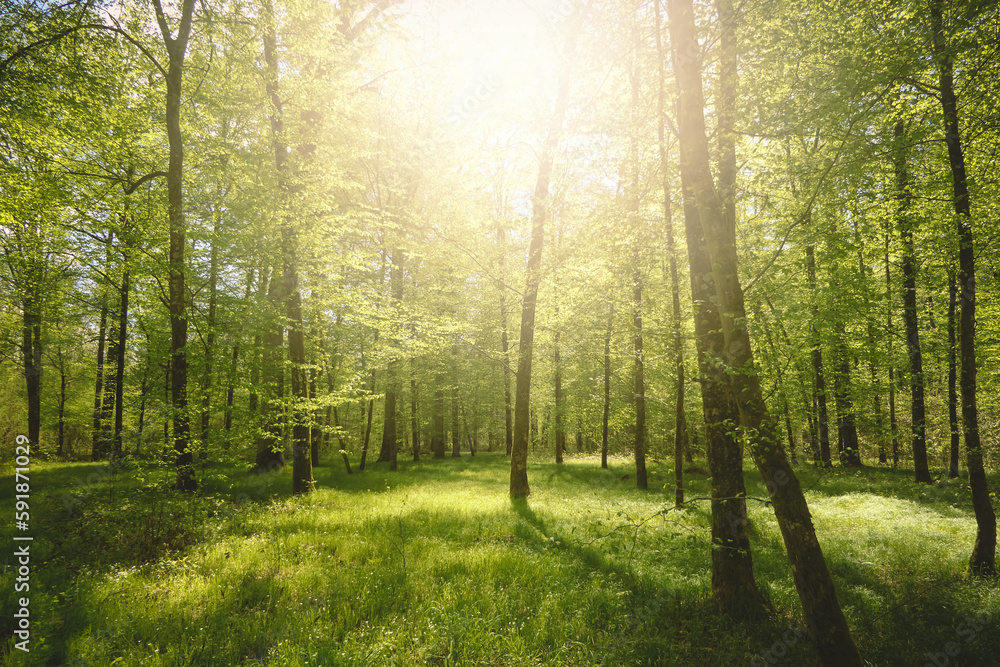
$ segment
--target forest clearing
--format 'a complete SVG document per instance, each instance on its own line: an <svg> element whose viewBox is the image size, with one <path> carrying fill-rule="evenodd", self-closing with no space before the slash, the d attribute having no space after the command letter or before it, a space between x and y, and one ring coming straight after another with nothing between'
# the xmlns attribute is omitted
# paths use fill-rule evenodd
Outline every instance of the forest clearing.
<svg viewBox="0 0 1000 667"><path fill-rule="evenodd" d="M8 665L804 665L1000 665L996 513L1000 436L1000 3L978 0L3 0L0 4L0 489L6 509L0 655Z"/></svg>
<svg viewBox="0 0 1000 667"><path fill-rule="evenodd" d="M40 467L35 559L41 564L31 602L39 635L30 655L6 657L6 665L803 665L818 661L799 614L797 596L771 508L752 500L747 503L755 571L773 611L735 621L710 600L710 511L703 499L673 511L670 463L651 462L649 492L638 492L628 480L632 461L618 457L603 471L598 458L572 456L563 463L530 462L535 486L531 501L512 504L505 491L508 463L502 452L401 464L394 474L384 462L357 476L328 466L316 467L317 493L293 497L289 471L257 475L231 465L209 465L199 470L200 491L180 498L164 490L172 482L170 469L123 469L113 478L96 464L46 464ZM934 486L915 485L907 472L879 469L822 471L805 464L799 470L843 607L861 651L871 665L924 665L953 641L961 651L949 664L991 666L1000 648L1000 592L996 584L965 581L966 547L975 529L967 490L946 478ZM691 499L709 496L706 475L691 474ZM747 470L749 497L767 495L757 473Z"/></svg>

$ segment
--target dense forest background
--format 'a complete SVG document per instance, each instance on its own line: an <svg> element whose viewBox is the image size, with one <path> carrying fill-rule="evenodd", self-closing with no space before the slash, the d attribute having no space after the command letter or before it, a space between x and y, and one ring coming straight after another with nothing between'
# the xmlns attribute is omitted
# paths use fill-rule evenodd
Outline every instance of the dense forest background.
<svg viewBox="0 0 1000 667"><path fill-rule="evenodd" d="M651 456L672 456L679 423L688 456L705 447L678 159L676 104L664 17L652 3L398 3L190 4L7 3L2 17L2 304L3 444L26 432L47 454L74 459L172 456L176 445L202 460L228 456L265 466L298 436L311 442L314 462L342 451L351 465L389 456L390 440L407 457L462 449L509 450L527 254L540 162L548 168L530 400L532 451L633 451L639 397ZM950 63L968 188L976 273L979 420L987 466L995 465L998 427L997 318L997 14L991 3L802 3L761 0L736 7L739 71L727 117L720 91L720 18L713 5L697 5L698 47L705 78L708 132L718 161L731 144L739 261L750 331L769 408L782 422L781 436L793 456L856 451L864 464L959 466L959 241L942 98L937 36Z"/></svg>

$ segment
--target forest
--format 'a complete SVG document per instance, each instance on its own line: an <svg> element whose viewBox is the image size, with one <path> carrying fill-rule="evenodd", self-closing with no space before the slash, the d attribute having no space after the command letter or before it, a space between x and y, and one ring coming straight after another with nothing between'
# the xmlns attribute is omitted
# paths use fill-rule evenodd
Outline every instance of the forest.
<svg viewBox="0 0 1000 667"><path fill-rule="evenodd" d="M1000 138L1000 4L977 0L0 0L0 437L4 557L0 655L2 665L824 665L994 665L1000 652L996 509L1000 475Z"/></svg>

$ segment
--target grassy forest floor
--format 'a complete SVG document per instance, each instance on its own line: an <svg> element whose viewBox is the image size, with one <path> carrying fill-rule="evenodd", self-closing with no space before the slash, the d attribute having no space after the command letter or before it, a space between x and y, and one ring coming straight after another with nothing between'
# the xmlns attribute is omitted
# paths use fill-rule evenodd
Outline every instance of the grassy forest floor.
<svg viewBox="0 0 1000 667"><path fill-rule="evenodd" d="M234 464L202 467L203 487L193 498L169 491L170 469L131 465L112 476L99 464L37 463L31 469L31 653L13 651L14 569L9 548L3 574L3 665L127 666L132 665L773 665L799 666L815 663L772 509L760 502L748 502L757 582L775 609L771 617L735 621L718 613L710 601L709 504L703 500L666 513L673 501L671 463L652 463L651 491L637 492L629 460L614 460L608 472L594 458L571 458L563 465L537 461L528 466L533 493L528 503L514 504L507 498L508 461L503 455L481 454L471 458L402 462L396 474L379 464L350 477L337 465L315 469L319 490L306 498L291 497L290 471L257 476ZM798 468L847 619L864 658L875 665L996 665L1000 651L1000 584L963 578L975 531L965 482L915 485L909 471L871 468L822 472L802 464ZM706 475L688 474L688 499L708 496ZM758 473L747 468L749 496L767 497ZM0 498L13 508L13 479L6 475Z"/></svg>

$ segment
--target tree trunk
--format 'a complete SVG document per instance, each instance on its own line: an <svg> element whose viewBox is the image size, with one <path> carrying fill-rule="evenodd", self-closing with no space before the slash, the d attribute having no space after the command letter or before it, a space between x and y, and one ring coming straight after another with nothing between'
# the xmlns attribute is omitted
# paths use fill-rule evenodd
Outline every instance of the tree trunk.
<svg viewBox="0 0 1000 667"><path fill-rule="evenodd" d="M919 337L916 285L917 262L915 256L913 233L914 223L908 213L911 201L906 150L902 143L906 138L904 121L898 121L894 129L894 140L897 145L893 157L896 182L897 220L903 245L902 275L903 279L903 315L906 334L911 392L912 448L916 482L931 483L926 452L924 378L922 363L922 354Z"/></svg>
<svg viewBox="0 0 1000 667"><path fill-rule="evenodd" d="M959 345L961 364L960 386L964 435L969 475L977 524L977 534L969 563L969 571L976 576L988 576L996 573L996 517L992 506L984 467L978 419L975 335L976 327L976 285L974 240L971 219L971 205L959 125L957 97L954 90L952 57L946 39L941 0L930 0L933 40L933 51L939 67L941 100L946 141L953 182L954 209L956 214L959 245L958 281L959 285Z"/></svg>
<svg viewBox="0 0 1000 667"><path fill-rule="evenodd" d="M747 444L768 488L792 567L793 575L813 641L824 665L846 667L863 664L836 598L835 589L812 524L811 516L799 483L776 436L776 425L766 411L751 347L742 289L738 276L735 229L727 218L724 202L716 192L709 161L708 141L704 121L704 102L692 0L668 0L670 34L674 52L674 68L679 90L678 131L681 154L681 169L687 198L694 200L711 260L716 293L725 341L725 354ZM732 3L723 0L721 18L732 20ZM727 29L734 30L734 20Z"/></svg>
<svg viewBox="0 0 1000 667"><path fill-rule="evenodd" d="M614 307L613 309L613 304L609 309L606 332L604 340L603 410L602 425L602 446L601 451L602 465L602 469L608 469L609 422L610 402L610 383L611 375L610 352L610 343L612 332Z"/></svg>
<svg viewBox="0 0 1000 667"><path fill-rule="evenodd" d="M168 299L171 329L171 400L173 412L173 436L177 473L175 488L190 491L197 488L190 445L189 420L187 405L187 326L185 272L186 228L183 192L183 140L180 121L180 114L184 63L194 8L194 0L183 0L176 39L172 36L160 0L153 0L157 19L169 58L166 76L166 110L165 115L169 152L167 183L168 187L169 255Z"/></svg>
<svg viewBox="0 0 1000 667"><path fill-rule="evenodd" d="M415 371L412 367L412 360L411 362L410 394L411 402L411 429L413 445L413 457L414 461L420 461L420 426L418 410L418 386Z"/></svg>
<svg viewBox="0 0 1000 667"><path fill-rule="evenodd" d="M263 432L257 437L256 448L256 467L261 473L285 466L284 447L282 440L283 424L283 412L281 408L284 396L284 366L282 362L283 352L284 331L277 316L283 301L284 281L274 274L271 278L267 293L270 309L263 338L263 346L261 360L261 389L258 393L262 420L261 428Z"/></svg>
<svg viewBox="0 0 1000 667"><path fill-rule="evenodd" d="M451 456L454 458L460 458L461 434L459 420L459 415L460 407L459 402L457 365L453 364L452 371L451 394L451 437L452 451Z"/></svg>
<svg viewBox="0 0 1000 667"><path fill-rule="evenodd" d="M107 330L107 321L108 309L106 296L102 301L98 337L97 361L94 398L92 436L92 460L97 461L102 458L101 433L101 423L103 387L105 368L105 345Z"/></svg>
<svg viewBox="0 0 1000 667"><path fill-rule="evenodd" d="M813 296L812 315L810 326L812 357L814 376L814 392L818 409L818 422L820 453L822 464L827 467L832 466L830 446L828 410L826 396L826 383L823 364L822 348L817 323L819 317L818 288L814 245L809 244L806 249L808 279ZM811 218L811 212L806 212L807 223Z"/></svg>
<svg viewBox="0 0 1000 667"><path fill-rule="evenodd" d="M212 214L214 219L211 241L210 254L209 283L209 297L206 340L205 347L204 376L202 386L202 397L200 421L201 432L200 437L203 449L207 447L208 442L211 412L211 396L213 380L213 365L216 343L217 292L218 276L218 237L221 214L218 210L213 210Z"/></svg>
<svg viewBox="0 0 1000 667"><path fill-rule="evenodd" d="M128 314L130 291L130 273L127 264L128 258L126 255L126 265L123 272L120 293L120 301L118 335L116 348L115 387L115 408L112 459L119 459L124 452L123 439L123 416L124 378L128 324Z"/></svg>
<svg viewBox="0 0 1000 667"><path fill-rule="evenodd" d="M366 425L364 435L362 449L359 466L359 471L364 471L366 466L367 453L369 448L373 417L374 398L370 398L368 402L367 409ZM373 369L370 375L370 393L374 394L375 388L375 370Z"/></svg>
<svg viewBox="0 0 1000 667"><path fill-rule="evenodd" d="M113 440L113 424L117 399L115 382L117 359L119 355L118 336L112 336L110 331L107 349L107 356L104 367L105 377L103 382L104 390L100 415L100 458L103 459L112 454Z"/></svg>
<svg viewBox="0 0 1000 667"><path fill-rule="evenodd" d="M559 346L560 331L557 330L554 335L554 359L555 375L554 380L555 422L555 457L556 463L563 464L563 454L565 447L565 434L563 420L564 401L562 389L562 373Z"/></svg>
<svg viewBox="0 0 1000 667"><path fill-rule="evenodd" d="M65 356L61 346L58 351L58 356L60 379L60 390L57 417L57 445L56 456L60 458L64 456L65 433L65 408L67 397L67 378L65 370Z"/></svg>
<svg viewBox="0 0 1000 667"><path fill-rule="evenodd" d="M656 24L655 39L657 54L657 74L658 86L657 109L657 135L663 195L663 216L666 238L672 308L671 317L671 341L675 364L675 377L674 469L675 479L675 506L680 507L684 501L683 472L683 458L687 436L687 429L685 409L685 371L681 329L680 285L677 266L677 252L674 235L669 170L669 162L665 132L667 121L666 107L665 66L667 59L662 37L662 23L659 0L655 0L654 7Z"/></svg>
<svg viewBox="0 0 1000 667"><path fill-rule="evenodd" d="M643 346L641 305L642 293L642 278L641 271L638 267L638 257L635 257L636 267L633 277L634 284L633 291L634 360L635 368L634 388L635 396L636 426L636 434L634 448L636 471L636 486L640 489L648 489L648 482L645 462L646 444L646 415Z"/></svg>
<svg viewBox="0 0 1000 667"><path fill-rule="evenodd" d="M501 344L503 371L505 410L505 447L507 456L511 456L513 437L513 419L510 374L511 376L508 331L508 312L506 300L506 285L501 282L499 286L500 292L499 302L501 326ZM504 246L505 234L502 225L498 223L497 233L501 259L500 275L502 280L504 274L505 262Z"/></svg>
<svg viewBox="0 0 1000 667"><path fill-rule="evenodd" d="M444 377L439 373L436 378L434 396L433 428L431 445L434 459L440 459L445 458L445 434L446 434L444 413L445 407L444 386Z"/></svg>
<svg viewBox="0 0 1000 667"><path fill-rule="evenodd" d="M892 356L893 352L894 332L892 313L892 292L891 269L889 254L890 233L887 228L885 236L885 244L884 259L886 282L886 301L887 305L886 336L888 343L887 355L889 360L888 379L889 427L890 432L892 464L893 468L898 467L899 453L898 430L895 395L896 391L895 366Z"/></svg>
<svg viewBox="0 0 1000 667"><path fill-rule="evenodd" d="M721 360L725 347L718 308L711 262L693 197L682 172L683 205L689 261L693 311L704 420L706 427L706 455L710 472L712 564L711 595L723 610L763 607L764 603L754 578L748 530L742 446L733 436L740 417Z"/></svg>
<svg viewBox="0 0 1000 667"><path fill-rule="evenodd" d="M530 389L534 335L535 312L541 275L541 259L549 194L549 187L555 156L563 130L569 92L569 80L577 38L582 24L584 9L578 9L570 18L571 24L559 77L555 104L540 155L539 170L533 197L532 226L526 270L526 286L523 298L519 345L519 358L516 376L514 422L512 443L509 493L512 498L523 498L531 495L527 474L527 463L530 423Z"/></svg>
<svg viewBox="0 0 1000 667"><path fill-rule="evenodd" d="M857 428L855 418L853 401L850 395L850 360L846 346L846 331L843 322L839 321L837 325L836 362L837 362L834 394L838 420L838 440L840 444L839 457L841 465L845 467L858 467L862 466Z"/></svg>
<svg viewBox="0 0 1000 667"><path fill-rule="evenodd" d="M958 400L957 386L958 364L956 342L956 318L958 287L954 269L949 269L949 300L948 333L949 346L948 353L948 403L950 442L949 455L949 478L957 478L959 473L960 424L958 418Z"/></svg>

